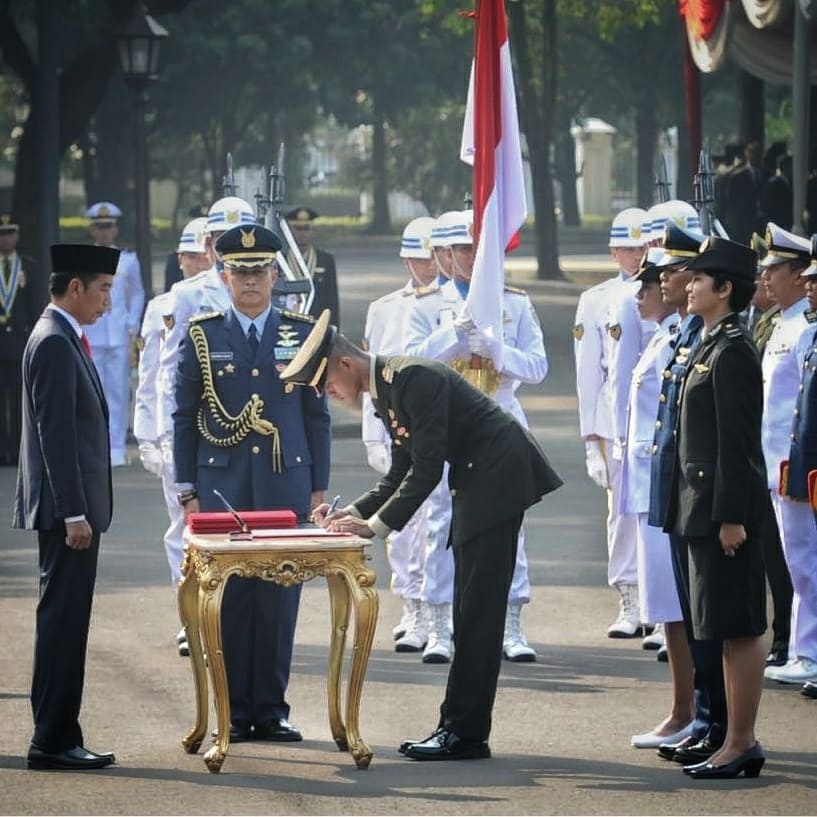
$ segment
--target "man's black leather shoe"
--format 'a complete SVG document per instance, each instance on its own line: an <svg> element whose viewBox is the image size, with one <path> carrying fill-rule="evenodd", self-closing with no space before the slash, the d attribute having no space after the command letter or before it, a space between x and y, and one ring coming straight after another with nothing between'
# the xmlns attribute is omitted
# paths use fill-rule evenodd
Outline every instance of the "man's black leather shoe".
<svg viewBox="0 0 817 817"><path fill-rule="evenodd" d="M687 748L695 745L699 740L691 736L690 736L677 743L664 743L659 745L657 752L660 757L667 760L673 760L676 752L681 749Z"/></svg>
<svg viewBox="0 0 817 817"><path fill-rule="evenodd" d="M788 650L787 646L777 646L773 645L772 648L768 654L765 662L766 666L784 666L788 660Z"/></svg>
<svg viewBox="0 0 817 817"><path fill-rule="evenodd" d="M701 763L708 760L720 747L709 740L708 736L690 746L678 749L671 759L684 765L693 765Z"/></svg>
<svg viewBox="0 0 817 817"><path fill-rule="evenodd" d="M37 770L65 770L74 771L105 768L116 761L113 753L98 754L85 749L79 745L70 749L57 753L48 753L33 747L29 749L27 757L27 768Z"/></svg>
<svg viewBox="0 0 817 817"><path fill-rule="evenodd" d="M261 724L256 724L254 728L254 740L286 742L298 742L303 740L301 732L286 719L281 718Z"/></svg>
<svg viewBox="0 0 817 817"><path fill-rule="evenodd" d="M237 743L252 741L252 732L250 727L248 727L230 724L229 739L230 743ZM214 729L210 735L214 738L218 738L218 730Z"/></svg>
<svg viewBox="0 0 817 817"><path fill-rule="evenodd" d="M817 699L817 682L813 681L807 681L804 685L801 691L802 695L808 698Z"/></svg>
<svg viewBox="0 0 817 817"><path fill-rule="evenodd" d="M437 735L441 732L444 731L444 727L438 727L428 738L424 739L410 739L402 741L397 751L401 754L405 754L407 749L414 744L421 743L428 739Z"/></svg>
<svg viewBox="0 0 817 817"><path fill-rule="evenodd" d="M491 754L487 741L464 739L449 731L443 729L421 742L410 744L403 754L410 759L425 761L455 760L489 758Z"/></svg>

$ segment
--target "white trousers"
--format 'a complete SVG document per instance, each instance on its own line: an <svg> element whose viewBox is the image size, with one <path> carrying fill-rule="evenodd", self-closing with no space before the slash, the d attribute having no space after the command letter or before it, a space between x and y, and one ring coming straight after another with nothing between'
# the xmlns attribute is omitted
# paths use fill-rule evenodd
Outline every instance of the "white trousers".
<svg viewBox="0 0 817 817"><path fill-rule="evenodd" d="M793 589L791 632L789 650L789 658L801 657L817 661L817 527L812 509L807 502L798 502L782 497L776 492L771 492L772 499L785 558L791 577Z"/></svg>
<svg viewBox="0 0 817 817"><path fill-rule="evenodd" d="M637 565L641 622L649 623L661 623L682 621L682 614L673 572L669 536L660 529L648 523L648 513L638 513L637 518Z"/></svg>
<svg viewBox="0 0 817 817"><path fill-rule="evenodd" d="M165 463L162 475L162 485L164 498L170 522L163 539L174 588L178 586L181 576L180 570L183 558L183 537L184 521L183 510L177 499L179 488L174 479L174 465Z"/></svg>
<svg viewBox="0 0 817 817"><path fill-rule="evenodd" d="M126 438L129 418L130 396L130 347L126 344L117 346L106 346L92 347L93 361L99 374L109 411L109 433L112 460L121 460L126 456Z"/></svg>
<svg viewBox="0 0 817 817"><path fill-rule="evenodd" d="M401 531L393 531L387 538L387 553L391 569L391 589L394 594L405 599L419 599L423 580L423 568L426 539L427 502L424 502Z"/></svg>
<svg viewBox="0 0 817 817"><path fill-rule="evenodd" d="M604 448L608 474L608 505L607 528L608 562L608 582L609 586L624 585L634 585L638 584L637 549L636 544L638 523L636 514L625 514L618 511L620 501L622 461L612 458L612 441L604 439Z"/></svg>

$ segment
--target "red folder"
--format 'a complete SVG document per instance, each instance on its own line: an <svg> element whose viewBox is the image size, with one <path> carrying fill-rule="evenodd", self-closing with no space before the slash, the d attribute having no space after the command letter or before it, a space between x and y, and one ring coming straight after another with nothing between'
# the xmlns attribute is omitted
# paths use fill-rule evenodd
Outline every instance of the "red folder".
<svg viewBox="0 0 817 817"><path fill-rule="evenodd" d="M808 475L808 481L809 501L813 510L817 513L817 470L811 470Z"/></svg>
<svg viewBox="0 0 817 817"><path fill-rule="evenodd" d="M780 464L780 471L778 491L781 496L786 496L787 494L789 470L789 460L783 460Z"/></svg>
<svg viewBox="0 0 817 817"><path fill-rule="evenodd" d="M190 531L195 534L206 534L227 533L238 530L239 526L234 517L229 512L200 512L189 514L187 522ZM250 530L261 529L288 529L297 527L297 514L291 510L269 510L267 511L239 511L240 516Z"/></svg>

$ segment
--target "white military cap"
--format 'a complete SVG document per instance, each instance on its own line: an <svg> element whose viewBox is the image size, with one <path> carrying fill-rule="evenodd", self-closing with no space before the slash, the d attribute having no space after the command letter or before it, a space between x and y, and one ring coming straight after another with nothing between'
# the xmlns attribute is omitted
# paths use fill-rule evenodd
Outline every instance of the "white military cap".
<svg viewBox="0 0 817 817"><path fill-rule="evenodd" d="M243 199L233 196L228 196L217 201L210 207L207 218L206 233L225 231L239 225L258 224L252 207Z"/></svg>
<svg viewBox="0 0 817 817"><path fill-rule="evenodd" d="M612 222L610 230L609 247L642 247L646 240L643 234L644 225L646 218L646 212L640 208L626 208L615 216Z"/></svg>
<svg viewBox="0 0 817 817"><path fill-rule="evenodd" d="M461 222L462 218L461 211L453 210L442 213L437 219L431 231L430 241L433 247L447 247L451 245L450 235L453 227Z"/></svg>
<svg viewBox="0 0 817 817"><path fill-rule="evenodd" d="M463 245L473 245L473 209L468 209L458 212L457 220L453 220L447 231L448 246Z"/></svg>
<svg viewBox="0 0 817 817"><path fill-rule="evenodd" d="M110 223L114 222L122 216L122 212L120 208L113 203L108 201L101 201L90 206L86 212L86 217L96 224Z"/></svg>
<svg viewBox="0 0 817 817"><path fill-rule="evenodd" d="M764 241L768 247L768 252L759 263L763 267L768 267L773 265L792 261L807 264L811 261L811 241L785 230L772 222L768 222Z"/></svg>
<svg viewBox="0 0 817 817"><path fill-rule="evenodd" d="M399 256L403 258L410 258L431 259L431 245L430 240L432 228L437 224L436 220L430 217L418 217L409 222L403 231Z"/></svg>
<svg viewBox="0 0 817 817"><path fill-rule="evenodd" d="M184 252L193 253L205 253L205 233L208 219L205 217L199 217L190 221L184 228L180 236L177 249L178 253Z"/></svg>
<svg viewBox="0 0 817 817"><path fill-rule="evenodd" d="M664 227L670 222L683 229L700 231L701 227L699 214L690 203L680 200L670 200L659 205L659 209L652 219L650 234L651 239L663 237Z"/></svg>

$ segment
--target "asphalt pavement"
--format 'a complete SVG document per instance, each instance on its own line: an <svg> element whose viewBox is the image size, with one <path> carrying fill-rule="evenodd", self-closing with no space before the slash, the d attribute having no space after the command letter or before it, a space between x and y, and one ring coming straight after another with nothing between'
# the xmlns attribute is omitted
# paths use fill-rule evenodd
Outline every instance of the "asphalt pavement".
<svg viewBox="0 0 817 817"><path fill-rule="evenodd" d="M611 641L604 635L617 610L616 593L606 586L605 499L585 475L583 447L578 437L570 329L580 286L570 282L532 282L528 287L545 331L551 370L543 385L522 388L522 400L534 431L566 484L530 511L525 522L533 599L522 617L527 635L539 655L536 664L504 664L494 714L491 760L431 764L406 761L395 750L403 737L423 737L434 728L448 668L422 664L418 656L394 653L390 634L401 606L388 590L388 572L383 543L372 542L371 553L381 599L381 612L362 700L361 732L375 753L369 770L356 770L349 755L337 752L328 728L325 680L329 626L327 590L321 578L304 587L290 690L291 718L306 736L300 744L241 744L232 747L220 775L209 774L200 755L185 755L178 741L193 723L193 683L187 660L176 655L174 638L179 625L161 538L166 522L159 482L136 463L114 471L115 517L103 543L90 639L82 720L88 746L117 753L118 766L93 773L26 772L25 755L31 730L29 692L37 579L35 535L9 529L15 470L0 468L4 536L0 537L0 716L4 739L0 754L0 814L814 814L817 783L817 702L801 698L798 688L766 683L757 731L769 757L759 780L694 782L652 751L631 749L629 735L649 730L667 714L670 693L668 669L635 640ZM387 241L346 243L337 251L344 332L359 340L368 301L403 284L403 271ZM373 482L358 435L359 411L334 406L333 474L329 492L351 500ZM610 270L603 254L565 258L571 277L585 285ZM514 274L523 277L533 262L523 255L514 259Z"/></svg>

